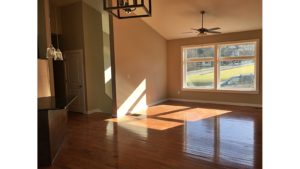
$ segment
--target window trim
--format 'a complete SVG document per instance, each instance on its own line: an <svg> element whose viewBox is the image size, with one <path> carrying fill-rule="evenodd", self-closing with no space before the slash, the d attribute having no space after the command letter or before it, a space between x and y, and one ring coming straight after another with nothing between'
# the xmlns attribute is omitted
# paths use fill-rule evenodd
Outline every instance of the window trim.
<svg viewBox="0 0 300 169"><path fill-rule="evenodd" d="M181 67L181 91L187 91L204 92L225 93L233 93L254 94L259 94L260 92L260 80L259 82L260 76L259 77L260 69L260 50L261 52L260 45L260 39L248 39L250 40L230 41L213 43L209 43L196 45L187 45L181 46L181 63L180 61ZM218 87L218 83L220 74L218 73L219 71L219 66L218 47L223 45L248 43L246 42L254 42L256 43L256 47L254 60L255 66L255 90L248 90L250 91L245 90L241 91L228 89L219 89ZM210 47L211 46L215 47L214 48L214 54L215 56L211 59L212 58L206 58L208 59L212 60L213 58L214 66L214 88L210 89L187 88L184 87L185 74L184 71L186 61L184 55L184 48L189 48ZM253 59L253 56L241 56L243 57L229 58L224 58L221 60L228 60L245 59ZM205 60L205 58L201 60Z"/></svg>

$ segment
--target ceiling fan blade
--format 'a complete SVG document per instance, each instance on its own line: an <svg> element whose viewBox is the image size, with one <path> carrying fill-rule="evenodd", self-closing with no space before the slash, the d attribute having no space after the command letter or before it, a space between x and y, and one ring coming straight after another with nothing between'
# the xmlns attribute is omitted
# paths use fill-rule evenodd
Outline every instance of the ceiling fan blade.
<svg viewBox="0 0 300 169"><path fill-rule="evenodd" d="M207 32L210 33L220 33L222 32L208 30Z"/></svg>
<svg viewBox="0 0 300 169"><path fill-rule="evenodd" d="M222 28L219 27L216 27L208 29L209 31L212 30L217 30Z"/></svg>
<svg viewBox="0 0 300 169"><path fill-rule="evenodd" d="M199 29L191 28L191 30L194 30L199 31Z"/></svg>

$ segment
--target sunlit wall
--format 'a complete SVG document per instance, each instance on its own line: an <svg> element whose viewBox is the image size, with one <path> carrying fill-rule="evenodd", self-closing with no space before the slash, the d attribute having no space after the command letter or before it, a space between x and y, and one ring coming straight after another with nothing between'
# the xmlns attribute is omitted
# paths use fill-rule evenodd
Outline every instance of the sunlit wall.
<svg viewBox="0 0 300 169"><path fill-rule="evenodd" d="M166 40L160 35L140 19L130 19L120 20L115 18L113 19L114 29L115 66L116 68L116 88L117 106L118 110L117 115L122 116L126 114L139 112L149 105L157 102L166 99L166 68L167 70L166 61Z"/></svg>

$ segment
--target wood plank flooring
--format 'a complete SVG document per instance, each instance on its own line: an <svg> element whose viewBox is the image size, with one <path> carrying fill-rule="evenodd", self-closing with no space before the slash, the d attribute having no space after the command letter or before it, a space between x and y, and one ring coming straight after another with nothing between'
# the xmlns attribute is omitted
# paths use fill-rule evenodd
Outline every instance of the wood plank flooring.
<svg viewBox="0 0 300 169"><path fill-rule="evenodd" d="M216 169L220 168L225 169L240 169L244 168L251 169L258 169L262 168L262 109L258 108L192 103L174 102L169 101L159 105L151 107L141 115L136 114L119 119L112 119L110 115L98 113L87 115L72 113L69 114L68 129L67 135L60 152L52 166L45 168L52 169Z"/></svg>

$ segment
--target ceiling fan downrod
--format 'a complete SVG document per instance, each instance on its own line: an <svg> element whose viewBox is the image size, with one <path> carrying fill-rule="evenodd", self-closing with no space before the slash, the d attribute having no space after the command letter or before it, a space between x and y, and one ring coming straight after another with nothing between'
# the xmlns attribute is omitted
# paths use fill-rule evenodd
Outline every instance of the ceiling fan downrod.
<svg viewBox="0 0 300 169"><path fill-rule="evenodd" d="M203 27L203 16L205 13L204 9L202 12L201 10L202 18L202 29Z"/></svg>

